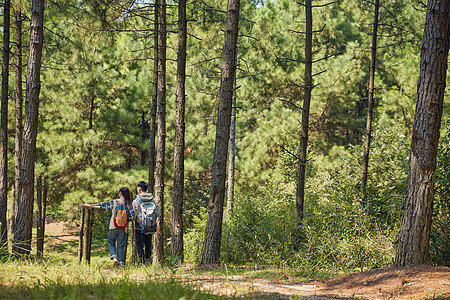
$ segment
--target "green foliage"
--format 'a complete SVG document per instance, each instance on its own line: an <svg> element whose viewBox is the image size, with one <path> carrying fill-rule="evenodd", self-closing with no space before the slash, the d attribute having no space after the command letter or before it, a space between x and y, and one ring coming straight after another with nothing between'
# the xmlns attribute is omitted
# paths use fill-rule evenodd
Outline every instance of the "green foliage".
<svg viewBox="0 0 450 300"><path fill-rule="evenodd" d="M190 262L197 264L201 263L202 248L207 217L207 210L203 206L200 210L199 216L194 216L192 222L189 226L185 235L184 236L184 257L185 261Z"/></svg>
<svg viewBox="0 0 450 300"><path fill-rule="evenodd" d="M359 186L362 145L367 105L367 89L373 1L343 1L313 10L314 50L314 86L311 107L304 224L299 231L295 225L295 183L302 100L304 41L304 6L288 0L269 1L241 1L241 11L237 80L236 200L233 214L224 220L222 247L223 262L305 266L316 268L355 269L361 266L374 267L389 264L400 220L406 185L409 147L414 111L424 13L411 0L386 2L380 10L380 30L375 89L376 106L367 190L362 193ZM94 203L115 198L120 187L127 185L134 194L136 182L148 178L148 126L153 84L153 45L152 32L153 7L129 6L132 1L84 1L66 0L47 6L38 138L37 172L46 176L49 187L50 211L56 216L78 221L81 203ZM185 255L186 261L199 262L203 243L210 172L213 155L223 37L225 1L207 0L198 3L188 3L188 42L186 96L185 202L184 207ZM176 30L177 15L174 6L168 6L168 26L167 72L166 201L164 236L170 236L171 181L173 176L174 109L177 35L171 33ZM436 174L436 196L431 256L433 263L445 263L439 258L448 254L448 148L444 148L441 143ZM8 156L8 169L13 170L13 151ZM97 216L106 225L108 214L104 212ZM14 119L11 113L9 128L14 128Z"/></svg>
<svg viewBox="0 0 450 300"><path fill-rule="evenodd" d="M307 257L312 263L350 270L362 266L372 268L389 265L394 254L394 246L396 238L396 233L399 228L402 210L402 205L406 189L408 138L399 132L397 128L379 128L374 131L374 137L371 149L369 171L370 177L366 193L364 198L359 184L361 173L360 165L362 149L358 147L351 148L348 152L342 149L334 149L331 153L338 155L340 163L334 164L328 169L319 169L314 176L308 180L308 185L305 215ZM320 158L317 162L325 163Z"/></svg>
<svg viewBox="0 0 450 300"><path fill-rule="evenodd" d="M433 264L440 265L450 266L450 184L450 131L448 127L446 136L442 137L439 145L437 167L435 174L435 198L433 206L433 225L431 235L430 260ZM447 117L447 127L450 121Z"/></svg>
<svg viewBox="0 0 450 300"><path fill-rule="evenodd" d="M276 189L275 185L265 189L265 193L257 193L249 191L244 191L237 194L233 209L233 213L226 219L223 229L222 242L222 260L227 263L240 264L250 264L263 265L267 264L284 265L287 261L291 251L295 246L296 237L294 207L294 203L291 195L284 193L282 188Z"/></svg>
<svg viewBox="0 0 450 300"><path fill-rule="evenodd" d="M304 218L301 230L296 227L295 210L295 184L291 179L292 171L283 172L279 169L290 169L290 156L279 155L279 163L272 170L272 176L266 185L259 186L253 189L241 189L236 193L232 214L225 219L222 236L222 253L221 258L224 263L261 265L294 266L311 270L340 270L349 271L361 268L374 268L389 265L394 254L396 235L399 228L403 200L406 189L407 157L409 145L408 138L396 128L377 128L374 132L374 137L371 154L370 178L365 198L366 203L361 202L363 195L359 185L360 175L361 147L353 147L347 150L342 147L334 147L330 152L330 156L316 155L311 163L307 185ZM206 212L199 218L195 218L191 227L186 234L186 260L199 263L206 217Z"/></svg>

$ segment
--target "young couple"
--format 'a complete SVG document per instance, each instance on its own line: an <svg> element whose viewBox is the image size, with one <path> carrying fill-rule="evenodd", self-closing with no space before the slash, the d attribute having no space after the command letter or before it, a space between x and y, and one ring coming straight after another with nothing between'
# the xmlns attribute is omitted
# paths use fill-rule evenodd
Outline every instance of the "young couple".
<svg viewBox="0 0 450 300"><path fill-rule="evenodd" d="M115 199L108 201L101 202L95 205L101 208L112 210L112 214L109 225L108 241L110 250L110 259L113 260L113 266L120 265L124 265L125 253L125 246L127 238L127 234L122 226L118 225L118 211L117 207L123 207L126 212L125 218L129 221L134 220L134 229L136 245L139 258L141 263L150 262L152 249L152 234L143 230L140 223L142 212L142 203L146 203L152 201L156 204L156 215L158 216L160 212L158 204L151 193L147 193L148 185L145 181L140 181L137 185L137 197L131 202L130 190L126 187L122 187L119 191L119 199Z"/></svg>

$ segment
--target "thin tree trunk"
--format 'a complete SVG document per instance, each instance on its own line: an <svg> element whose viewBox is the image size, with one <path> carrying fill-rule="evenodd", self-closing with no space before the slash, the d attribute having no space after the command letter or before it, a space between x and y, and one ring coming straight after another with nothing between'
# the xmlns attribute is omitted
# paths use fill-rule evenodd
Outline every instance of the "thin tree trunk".
<svg viewBox="0 0 450 300"><path fill-rule="evenodd" d="M88 130L93 129L93 120L95 105L94 107L95 96L92 96L89 101L89 111L88 126Z"/></svg>
<svg viewBox="0 0 450 300"><path fill-rule="evenodd" d="M43 239L44 237L42 229L43 210L42 191L42 178L40 175L37 179L36 186L36 193L37 215L37 235L36 233L37 239L37 256L38 258L42 258L43 250Z"/></svg>
<svg viewBox="0 0 450 300"><path fill-rule="evenodd" d="M375 0L375 8L372 41L371 58L369 76L368 101L368 108L366 126L366 134L365 138L364 151L362 172L361 185L364 192L366 187L368 174L369 156L372 128L373 113L375 101L374 98L374 79L375 75L376 63L377 55L376 57L377 45L378 17L379 13L379 0Z"/></svg>
<svg viewBox="0 0 450 300"><path fill-rule="evenodd" d="M41 250L43 254L44 246L45 233L46 221L46 215L48 191L47 181L45 176L44 175L43 182L43 186L42 205L42 220L41 227L43 242L42 248Z"/></svg>
<svg viewBox="0 0 450 300"><path fill-rule="evenodd" d="M3 54L2 77L1 108L1 127L0 131L1 141L0 178L0 223L1 227L0 232L0 252L7 252L8 228L7 215L7 191L8 187L7 182L7 164L8 120L8 95L9 73L9 60L10 28L10 0L5 0L3 10L4 17L3 36Z"/></svg>
<svg viewBox="0 0 450 300"><path fill-rule="evenodd" d="M153 81L152 102L151 111L150 128L149 161L149 174L148 191L154 194L155 179L156 157L155 144L157 127L156 116L157 112L158 92L158 66L159 36L159 8L158 1L155 1L154 26L154 60Z"/></svg>
<svg viewBox="0 0 450 300"><path fill-rule="evenodd" d="M444 95L448 63L448 55L450 43L450 1L429 0L428 2L421 54L420 73L417 91L417 98L412 138L407 192L398 243L398 247L394 264L396 266L403 266L427 263L429 256L430 235L432 220L432 209L434 194L434 175L436 167L436 159L443 108Z"/></svg>
<svg viewBox="0 0 450 300"><path fill-rule="evenodd" d="M214 155L211 176L211 181L210 194L208 204L208 215L202 252L202 257L201 264L217 264L220 260L220 252L223 216L223 208L225 193L225 187L227 159L232 103L234 77L236 70L236 58L239 18L240 0L228 0L225 34L222 63L220 92L216 131Z"/></svg>
<svg viewBox="0 0 450 300"><path fill-rule="evenodd" d="M235 72L233 87L233 92L232 105L230 125L229 151L228 156L228 173L227 196L227 215L230 215L233 206L234 190L234 183L235 161L235 149L236 127L236 74Z"/></svg>
<svg viewBox="0 0 450 300"><path fill-rule="evenodd" d="M303 218L304 201L305 179L307 157L307 152L309 129L309 119L311 95L313 87L312 78L312 4L311 0L305 0L306 24L305 56L305 80L304 93L300 139L300 144L298 166L297 186L296 197L296 216L299 227L302 222Z"/></svg>
<svg viewBox="0 0 450 300"><path fill-rule="evenodd" d="M95 105L94 107L95 101L95 96L91 96L91 97L89 100L89 107L88 126L88 130L92 130L93 128L93 121L94 113ZM88 146L87 161L87 165L90 166L92 165L92 148L90 143Z"/></svg>
<svg viewBox="0 0 450 300"><path fill-rule="evenodd" d="M143 143L145 142L148 137L149 127L148 121L146 121L145 117L145 113L143 110L141 117L141 139ZM146 165L147 159L148 151L145 151L143 148L141 151L141 165L144 166Z"/></svg>
<svg viewBox="0 0 450 300"><path fill-rule="evenodd" d="M32 5L31 28L30 45L27 74L26 92L25 115L22 156L19 187L21 195L19 201L18 212L16 218L16 230L14 235L13 248L14 253L25 255L29 255L31 250L32 219L34 198L34 176L36 152L36 141L38 122L38 113L40 86L40 74L43 40L44 0L33 0Z"/></svg>
<svg viewBox="0 0 450 300"><path fill-rule="evenodd" d="M15 168L14 197L11 208L10 231L11 235L13 235L15 231L15 221L18 204L20 197L19 179L20 177L20 168L22 152L22 137L23 133L22 116L23 95L22 84L22 12L18 8L15 14L16 30L16 62L15 97Z"/></svg>
<svg viewBox="0 0 450 300"><path fill-rule="evenodd" d="M158 118L158 131L157 142L156 165L155 188L155 193L156 199L160 206L161 214L157 220L158 231L154 234L153 263L155 264L159 264L163 261L164 239L163 235L164 213L164 180L165 158L166 119L166 35L166 0L159 0L159 19L160 23L159 30L159 36L158 67L158 110L157 114Z"/></svg>
<svg viewBox="0 0 450 300"><path fill-rule="evenodd" d="M186 0L179 0L178 5L178 55L177 60L178 64L177 69L176 108L175 127L174 167L174 173L172 211L171 253L171 257L179 257L178 262L183 263L183 255L183 207L184 185L184 159L185 137L185 81L186 59L187 26L186 9Z"/></svg>

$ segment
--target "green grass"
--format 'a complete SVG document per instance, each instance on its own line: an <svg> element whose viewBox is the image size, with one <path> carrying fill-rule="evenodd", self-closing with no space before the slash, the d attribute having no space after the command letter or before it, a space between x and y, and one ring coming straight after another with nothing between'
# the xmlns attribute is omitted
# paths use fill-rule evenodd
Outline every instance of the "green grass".
<svg viewBox="0 0 450 300"><path fill-rule="evenodd" d="M47 237L43 259L37 259L33 256L24 260L18 260L11 257L3 257L0 261L0 299L148 299L230 299L230 297L222 297L199 291L196 286L182 282L178 275L185 275L189 278L198 275L227 276L238 275L245 276L250 281L256 277L275 280L292 281L306 280L304 274L298 274L299 270L280 268L259 268L255 270L253 266L231 266L221 265L212 269L191 267L178 268L175 262L167 258L161 266L127 264L127 266L120 268L113 268L109 255L106 237L99 234L94 234L91 255L91 264L79 264L77 256L78 241L60 241L53 243L58 237ZM255 299L280 299L275 295L249 297ZM126 256L129 261L131 257L131 239ZM241 295L251 294L251 291L241 291Z"/></svg>
<svg viewBox="0 0 450 300"><path fill-rule="evenodd" d="M192 286L184 285L167 275L167 269L142 266L133 266L116 269L102 263L94 263L90 265L74 263L70 260L63 261L55 258L48 258L41 261L17 261L9 260L0 264L0 299L220 299L220 297L197 291Z"/></svg>

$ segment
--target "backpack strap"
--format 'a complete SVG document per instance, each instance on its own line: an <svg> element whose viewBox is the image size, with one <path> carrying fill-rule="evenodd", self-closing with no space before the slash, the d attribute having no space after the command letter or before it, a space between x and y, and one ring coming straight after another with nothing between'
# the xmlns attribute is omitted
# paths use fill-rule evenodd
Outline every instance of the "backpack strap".
<svg viewBox="0 0 450 300"><path fill-rule="evenodd" d="M115 214L117 213L116 209L118 204L117 199L113 199L115 200L114 205L112 210L114 215L114 219L116 217Z"/></svg>
<svg viewBox="0 0 450 300"><path fill-rule="evenodd" d="M144 232L144 226L141 225L140 219L141 215L141 210L140 212L141 208L139 204L139 213L138 217L136 221L137 221L137 225L139 225L141 230L142 235ZM134 198L137 199L140 204L143 204L143 201L138 197Z"/></svg>

